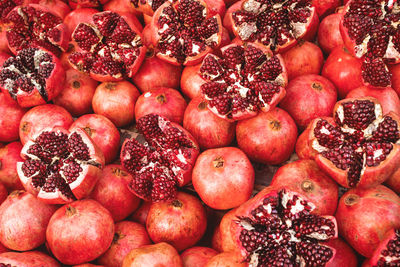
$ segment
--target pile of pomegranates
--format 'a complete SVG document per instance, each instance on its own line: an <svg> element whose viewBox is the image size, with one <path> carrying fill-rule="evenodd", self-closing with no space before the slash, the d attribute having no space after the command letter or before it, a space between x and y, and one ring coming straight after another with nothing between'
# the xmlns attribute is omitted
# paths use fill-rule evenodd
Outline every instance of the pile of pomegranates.
<svg viewBox="0 0 400 267"><path fill-rule="evenodd" d="M379 0L0 0L0 267L229 267L400 267L400 6L399 1Z"/></svg>

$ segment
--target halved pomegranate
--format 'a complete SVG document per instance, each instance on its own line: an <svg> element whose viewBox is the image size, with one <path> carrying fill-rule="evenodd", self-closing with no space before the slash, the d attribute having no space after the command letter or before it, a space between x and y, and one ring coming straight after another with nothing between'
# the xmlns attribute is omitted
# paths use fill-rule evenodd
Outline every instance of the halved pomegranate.
<svg viewBox="0 0 400 267"><path fill-rule="evenodd" d="M70 132L62 128L57 127L50 129L45 129L32 140L26 142L21 152L21 156L25 162L17 162L17 169L19 177L26 190L31 193L37 195L38 198L50 204L58 204L67 203L87 196L93 188L101 174L101 170L104 165L104 157L101 151L93 142L86 132L80 129L76 129Z"/></svg>
<svg viewBox="0 0 400 267"><path fill-rule="evenodd" d="M155 202L160 201L166 201L175 199L178 187L187 184L191 179L192 170L199 152L198 145L190 133L177 124L172 122L161 116L154 114L148 114L138 120L136 127L142 135L135 139L126 140L122 147L120 156L122 165L128 172L132 174L133 178L129 186L132 192L142 199Z"/></svg>
<svg viewBox="0 0 400 267"><path fill-rule="evenodd" d="M363 265L363 267L378 266L376 267L387 266L400 266L400 228L392 229L385 234L386 238L382 240L377 248L374 252L372 257L369 259L368 263Z"/></svg>
<svg viewBox="0 0 400 267"><path fill-rule="evenodd" d="M93 23L80 23L75 29L72 35L72 39L77 44L79 51L71 53L68 58L72 66L78 70L84 72L89 73L92 78L98 81L119 81L132 76L136 73L145 57L146 48L143 44L140 32L128 15L115 13L110 11L106 11L97 13L92 16Z"/></svg>

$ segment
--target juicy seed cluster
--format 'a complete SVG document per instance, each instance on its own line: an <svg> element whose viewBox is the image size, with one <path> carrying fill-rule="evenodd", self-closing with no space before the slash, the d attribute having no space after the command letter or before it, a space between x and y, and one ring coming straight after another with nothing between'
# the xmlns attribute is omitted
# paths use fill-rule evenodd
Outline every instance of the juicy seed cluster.
<svg viewBox="0 0 400 267"><path fill-rule="evenodd" d="M400 264L400 230L396 228L394 238L389 241L386 248L381 253L381 255L376 265L372 266L375 267L392 267L399 266Z"/></svg>
<svg viewBox="0 0 400 267"><path fill-rule="evenodd" d="M155 11L166 1L164 0L140 0L140 4L143 5L144 5L148 4L151 8L154 12ZM139 6L139 0L132 0L130 1L137 9Z"/></svg>
<svg viewBox="0 0 400 267"><path fill-rule="evenodd" d="M391 85L391 74L388 70L386 65L381 58L376 58L371 60L367 59L363 61L362 66L362 74L363 80L374 86L381 87L386 87Z"/></svg>
<svg viewBox="0 0 400 267"><path fill-rule="evenodd" d="M5 0L0 2L0 10L1 20L3 20L12 9L18 5L20 5L24 2L21 0Z"/></svg>

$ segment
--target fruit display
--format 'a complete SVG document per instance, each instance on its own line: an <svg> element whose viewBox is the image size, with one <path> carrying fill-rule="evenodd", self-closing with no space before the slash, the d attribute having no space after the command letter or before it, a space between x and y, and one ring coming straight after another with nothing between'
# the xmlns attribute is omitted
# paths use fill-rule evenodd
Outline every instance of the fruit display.
<svg viewBox="0 0 400 267"><path fill-rule="evenodd" d="M394 0L0 0L0 267L342 267L400 267L400 4Z"/></svg>

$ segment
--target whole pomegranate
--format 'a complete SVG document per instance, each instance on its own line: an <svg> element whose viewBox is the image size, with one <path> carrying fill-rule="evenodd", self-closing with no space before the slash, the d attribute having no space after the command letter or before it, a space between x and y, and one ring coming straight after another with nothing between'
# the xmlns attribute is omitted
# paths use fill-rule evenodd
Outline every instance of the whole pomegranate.
<svg viewBox="0 0 400 267"><path fill-rule="evenodd" d="M193 247L187 249L183 252L182 252L181 256L183 264L184 267L204 267L210 259L214 256L218 254L218 252L213 249L206 247Z"/></svg>
<svg viewBox="0 0 400 267"><path fill-rule="evenodd" d="M297 137L297 128L294 121L287 112L280 108L276 108L268 112L264 112L260 113L255 117L240 121L237 123L236 130L237 141L240 149L242 149L250 159L259 162L266 164L279 164L287 160L292 153L294 149Z"/></svg>
<svg viewBox="0 0 400 267"><path fill-rule="evenodd" d="M46 232L46 240L51 251L60 262L70 265L79 264L94 260L106 251L111 244L114 236L114 222L108 210L94 200L87 199L73 202L63 206L54 213L49 222Z"/></svg>
<svg viewBox="0 0 400 267"><path fill-rule="evenodd" d="M4 266L33 267L60 267L60 264L56 260L44 253L39 251L28 251L26 252L6 252L0 254L0 263Z"/></svg>
<svg viewBox="0 0 400 267"><path fill-rule="evenodd" d="M241 261L239 257L234 253L230 252L224 252L219 254L218 254L213 257L209 260L205 266L206 267L246 267L249 265L246 263Z"/></svg>
<svg viewBox="0 0 400 267"><path fill-rule="evenodd" d="M23 188L18 176L16 167L18 162L23 161L20 155L22 148L21 142L12 142L3 147L0 148L0 181L10 192L14 190L24 189Z"/></svg>
<svg viewBox="0 0 400 267"><path fill-rule="evenodd" d="M44 203L31 194L24 191L17 190L12 192L4 202L0 205L0 242L9 249L20 251L25 251L37 248L45 242L46 235L46 231L50 218L56 210L56 206L49 205Z"/></svg>
<svg viewBox="0 0 400 267"><path fill-rule="evenodd" d="M193 169L192 177L192 181L194 188L199 195L203 202L212 208L221 210L234 208L239 206L249 199L253 190L254 182L254 169L245 153L239 149L234 147L222 147L224 148L209 149L200 154Z"/></svg>
<svg viewBox="0 0 400 267"><path fill-rule="evenodd" d="M371 258L367 262L363 264L363 267L382 266L395 266L400 264L400 249L399 251L400 243L400 228L398 227L389 230L385 235L383 239L375 250Z"/></svg>
<svg viewBox="0 0 400 267"><path fill-rule="evenodd" d="M322 50L328 55L332 52L333 49L339 46L343 47L344 43L340 31L339 26L341 18L341 13L334 13L336 14L331 14L324 18L321 22L318 29L318 43Z"/></svg>
<svg viewBox="0 0 400 267"><path fill-rule="evenodd" d="M3 114L0 118L0 128L2 129L0 132L0 142L8 142L15 141L19 139L19 125L22 118L25 113L26 113L27 109L20 107L16 102L9 98L6 94L0 93L0 114Z"/></svg>
<svg viewBox="0 0 400 267"><path fill-rule="evenodd" d="M141 205L139 207L136 211L134 211L130 217L130 220L132 220L141 224L144 225L146 224L148 212L152 203L153 202L147 201L142 201Z"/></svg>
<svg viewBox="0 0 400 267"><path fill-rule="evenodd" d="M202 78L200 74L200 69L202 65L203 64L198 64L191 66L187 66L183 69L181 78L180 83L180 87L183 94L187 97L191 99L195 98L196 97L201 97L203 96L202 92L202 88L201 86L207 82L207 81Z"/></svg>
<svg viewBox="0 0 400 267"><path fill-rule="evenodd" d="M146 223L146 228L151 239L154 243L165 242L169 243L179 251L186 249L196 244L201 238L205 232L207 224L206 212L200 201L195 197L189 194L181 192L178 192L176 199L169 202L161 202L152 204L149 210Z"/></svg>

